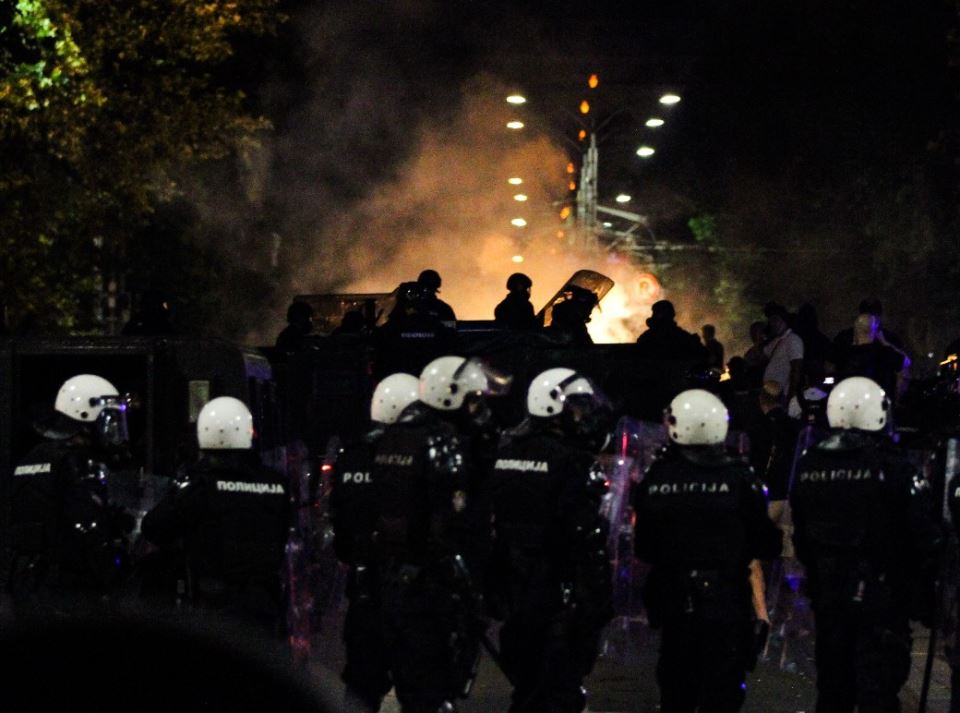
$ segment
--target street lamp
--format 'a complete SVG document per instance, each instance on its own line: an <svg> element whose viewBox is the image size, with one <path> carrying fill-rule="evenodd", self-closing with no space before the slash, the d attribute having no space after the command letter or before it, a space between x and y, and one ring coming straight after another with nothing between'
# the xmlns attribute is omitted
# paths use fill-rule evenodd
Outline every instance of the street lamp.
<svg viewBox="0 0 960 713"><path fill-rule="evenodd" d="M511 185L518 186L516 185L521 185L523 183L523 179L519 177L510 177L507 182Z"/></svg>
<svg viewBox="0 0 960 713"><path fill-rule="evenodd" d="M515 227L521 228L527 226L527 220L518 217L511 220L511 224Z"/></svg>
<svg viewBox="0 0 960 713"><path fill-rule="evenodd" d="M681 101L681 97L675 94L671 93L667 93L660 97L659 101L660 103L668 106L677 104Z"/></svg>
<svg viewBox="0 0 960 713"><path fill-rule="evenodd" d="M522 193L518 193L513 196L513 199L518 202L525 202L529 199L527 195Z"/></svg>
<svg viewBox="0 0 960 713"><path fill-rule="evenodd" d="M648 158L655 154L655 149L646 145L639 147L636 153L639 157L644 158Z"/></svg>
<svg viewBox="0 0 960 713"><path fill-rule="evenodd" d="M520 105L525 104L527 100L524 96L517 94L513 94L505 98L507 102L512 105Z"/></svg>
<svg viewBox="0 0 960 713"><path fill-rule="evenodd" d="M518 130L524 128L524 123L517 120L507 122L506 127L509 129L514 130Z"/></svg>
<svg viewBox="0 0 960 713"><path fill-rule="evenodd" d="M622 204L628 203L631 200L631 196L626 194L620 193L622 194L617 195L615 199L616 202Z"/></svg>
<svg viewBox="0 0 960 713"><path fill-rule="evenodd" d="M664 120L656 117L652 117L645 122L645 126L652 128L658 128L664 125Z"/></svg>

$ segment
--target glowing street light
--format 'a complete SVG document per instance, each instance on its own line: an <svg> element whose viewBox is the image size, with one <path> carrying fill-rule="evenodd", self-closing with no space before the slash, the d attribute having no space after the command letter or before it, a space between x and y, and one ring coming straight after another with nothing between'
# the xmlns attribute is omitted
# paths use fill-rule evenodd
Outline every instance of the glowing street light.
<svg viewBox="0 0 960 713"><path fill-rule="evenodd" d="M681 101L681 97L675 94L669 93L660 97L659 102L660 103L668 106L677 104Z"/></svg>
<svg viewBox="0 0 960 713"><path fill-rule="evenodd" d="M622 194L617 195L615 199L616 202L622 204L628 203L631 199L631 196L626 194Z"/></svg>
<svg viewBox="0 0 960 713"><path fill-rule="evenodd" d="M590 109L590 105L587 100L583 100L579 107L580 112L585 115L589 113Z"/></svg>
<svg viewBox="0 0 960 713"><path fill-rule="evenodd" d="M523 183L523 179L519 177L510 177L507 182L511 185L516 185L514 186L520 185Z"/></svg>
<svg viewBox="0 0 960 713"><path fill-rule="evenodd" d="M637 155L642 158L648 158L655 154L655 149L651 147L647 146L640 146L636 152Z"/></svg>
<svg viewBox="0 0 960 713"><path fill-rule="evenodd" d="M517 263L522 263L524 262L524 258L523 256L518 254L519 255L515 255L511 258L512 262Z"/></svg>
<svg viewBox="0 0 960 713"><path fill-rule="evenodd" d="M510 221L513 226L520 228L527 226L527 221L522 218L515 218Z"/></svg>
<svg viewBox="0 0 960 713"><path fill-rule="evenodd" d="M506 127L509 129L514 130L518 130L524 128L524 123L517 120L507 122Z"/></svg>
<svg viewBox="0 0 960 713"><path fill-rule="evenodd" d="M588 80L588 84L589 88L594 89L599 85L599 79L597 74L591 74Z"/></svg>
<svg viewBox="0 0 960 713"><path fill-rule="evenodd" d="M515 195L514 194L513 199L518 202L526 202L528 199L527 195L522 193L519 193Z"/></svg>
<svg viewBox="0 0 960 713"><path fill-rule="evenodd" d="M525 104L527 100L524 96L517 94L506 97L507 102L512 105L520 105Z"/></svg>
<svg viewBox="0 0 960 713"><path fill-rule="evenodd" d="M656 128L660 127L664 125L664 120L660 118L652 117L645 122L645 126L652 128Z"/></svg>

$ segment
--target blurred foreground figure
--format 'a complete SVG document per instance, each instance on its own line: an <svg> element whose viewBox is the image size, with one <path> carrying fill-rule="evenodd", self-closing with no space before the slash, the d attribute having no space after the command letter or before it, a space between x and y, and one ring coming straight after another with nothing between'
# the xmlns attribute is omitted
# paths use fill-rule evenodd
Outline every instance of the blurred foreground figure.
<svg viewBox="0 0 960 713"><path fill-rule="evenodd" d="M851 377L834 386L826 407L831 434L807 452L798 463L790 498L794 521L794 540L797 557L806 566L816 625L817 713L894 713L900 710L898 692L909 676L911 647L909 619L919 619L929 625L932 614L932 587L942 535L934 515L929 486L918 471L896 451L882 433L887 423L889 403L885 392L873 381L863 377Z"/></svg>
<svg viewBox="0 0 960 713"><path fill-rule="evenodd" d="M393 683L403 713L432 713L455 710L455 700L469 693L478 659L482 627L479 593L473 582L472 555L483 552L489 528L470 503L471 467L458 423L476 420L481 427L491 414L483 399L510 384L477 361L448 355L431 361L419 375L418 401L405 408L398 421L386 428L374 447L372 478L377 498L376 555L380 564L383 635Z"/></svg>
<svg viewBox="0 0 960 713"><path fill-rule="evenodd" d="M605 399L595 385L569 368L555 368L538 375L529 386L527 401L529 421L499 448L490 483L495 527L494 560L490 572L491 611L505 621L500 633L502 664L514 687L510 712L578 713L584 709L586 698L582 683L595 664L601 632L612 616L610 564L606 546L608 527L599 510L606 491L605 477L596 464L596 454L604 444L608 423Z"/></svg>
<svg viewBox="0 0 960 713"><path fill-rule="evenodd" d="M36 608L40 612L67 612L115 592L126 572L127 552L125 537L134 523L123 511L108 504L109 452L127 442L125 406L116 388L107 380L92 374L80 374L65 381L56 396L53 414L37 426L46 440L32 449L14 469L11 488L11 548L13 555L10 572L10 592L18 612Z"/></svg>
<svg viewBox="0 0 960 713"><path fill-rule="evenodd" d="M182 543L189 575L188 600L200 611L217 613L274 636L278 635L283 609L281 590L281 569L287 532L288 503L283 475L264 467L252 447L253 418L245 404L233 397L218 397L207 403L197 418L197 435L202 458L188 469L188 479L144 517L142 531L147 540L165 549Z"/></svg>
<svg viewBox="0 0 960 713"><path fill-rule="evenodd" d="M409 374L396 373L382 380L374 390L370 412L372 429L355 443L345 444L339 453L332 476L331 517L334 530L334 549L338 559L350 567L346 591L348 604L343 633L346 661L342 676L348 692L369 711L378 711L386 694L393 685L390 673L390 652L385 643L381 614L381 582L380 559L377 554L377 528L380 512L379 502L373 476L375 447L386 427L396 423L406 408L418 399L418 378Z"/></svg>
<svg viewBox="0 0 960 713"><path fill-rule="evenodd" d="M657 678L661 691L661 713L731 713L740 709L745 698L745 674L755 663L759 642L754 641L750 573L753 560L771 560L781 552L781 533L767 516L767 504L762 485L745 463L726 454L724 446L729 416L720 399L706 391L696 389L683 392L674 398L666 412L667 428L672 445L651 465L643 481L637 486L635 547L637 556L652 565L643 596L651 626L662 629Z"/></svg>

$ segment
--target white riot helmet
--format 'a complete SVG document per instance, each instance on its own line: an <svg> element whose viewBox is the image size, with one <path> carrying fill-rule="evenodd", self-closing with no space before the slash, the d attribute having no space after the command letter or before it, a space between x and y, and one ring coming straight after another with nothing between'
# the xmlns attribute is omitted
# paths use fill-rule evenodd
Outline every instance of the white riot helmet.
<svg viewBox="0 0 960 713"><path fill-rule="evenodd" d="M727 409L719 398L706 390L698 389L690 389L682 392L673 399L665 413L665 419L670 439L680 445L712 445L724 443L727 435L729 418Z"/></svg>
<svg viewBox="0 0 960 713"><path fill-rule="evenodd" d="M501 395L509 390L511 378L495 371L476 358L467 359L457 356L444 356L434 360L427 365L420 374L418 393L420 401L435 409L446 411L456 411L462 406L467 395Z"/></svg>
<svg viewBox="0 0 960 713"><path fill-rule="evenodd" d="M54 410L76 421L85 422L95 422L103 409L109 402L119 399L119 391L108 381L100 376L89 374L82 374L73 377L64 382L56 396Z"/></svg>
<svg viewBox="0 0 960 713"><path fill-rule="evenodd" d="M252 447L253 430L253 418L247 406L241 401L232 397L217 397L205 404L199 414L197 421L197 432L199 447L203 449L248 449Z"/></svg>
<svg viewBox="0 0 960 713"><path fill-rule="evenodd" d="M831 428L850 429L859 429L867 431L879 431L886 425L889 405L889 401L883 389L875 382L869 378L856 376L843 379L831 390L827 403L827 419Z"/></svg>
<svg viewBox="0 0 960 713"><path fill-rule="evenodd" d="M395 423L403 410L418 399L419 380L415 376L405 373L395 373L381 380L376 387L371 402L371 421L387 424Z"/></svg>
<svg viewBox="0 0 960 713"><path fill-rule="evenodd" d="M556 416L563 412L565 402L567 397L575 394L592 395L596 393L589 380L571 369L563 367L557 367L545 371L535 377L528 388L527 401L527 411L531 416L544 417Z"/></svg>

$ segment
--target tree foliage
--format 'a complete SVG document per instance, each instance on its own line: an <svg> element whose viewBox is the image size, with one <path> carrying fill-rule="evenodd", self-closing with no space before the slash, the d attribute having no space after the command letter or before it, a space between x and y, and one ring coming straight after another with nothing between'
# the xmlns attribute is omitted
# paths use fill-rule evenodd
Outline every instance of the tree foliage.
<svg viewBox="0 0 960 713"><path fill-rule="evenodd" d="M197 164L227 157L252 145L269 122L246 111L244 92L231 84L225 68L242 39L273 31L280 20L276 0L243 0L212 2L193 0L15 0L0 11L0 291L14 323L31 313L46 325L75 330L96 328L96 294L104 282L123 274L139 248L133 236L142 235L156 207L176 196L181 189L175 177L188 174Z"/></svg>

